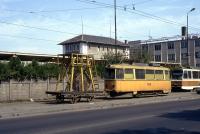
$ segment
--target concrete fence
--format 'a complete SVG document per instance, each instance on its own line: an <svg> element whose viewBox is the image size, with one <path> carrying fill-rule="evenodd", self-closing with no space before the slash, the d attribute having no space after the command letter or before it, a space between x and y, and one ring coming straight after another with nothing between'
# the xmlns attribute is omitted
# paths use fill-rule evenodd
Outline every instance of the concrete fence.
<svg viewBox="0 0 200 134"><path fill-rule="evenodd" d="M19 82L11 80L12 81L6 82L1 82L0 85L0 102L7 101L13 101L28 100L32 99L36 100L40 100L47 99L48 97L48 95L44 92L49 91L55 91L56 87L57 80L56 82L55 80L49 81L51 80L44 81L40 81L40 80L36 82L37 81L27 81ZM62 89L62 83L60 83L58 87Z"/></svg>
<svg viewBox="0 0 200 134"><path fill-rule="evenodd" d="M57 82L56 80L52 80L40 81L42 80L36 81L25 81L21 82L10 80L12 81L6 82L1 82L0 85L0 102L9 101L20 101L33 99L36 100L42 100L47 99L51 96L49 96L44 92L49 91L55 91ZM58 89L61 90L63 89L63 84L64 86L67 84L59 83ZM100 88L103 89L103 84L104 86L103 80L99 81L100 85Z"/></svg>

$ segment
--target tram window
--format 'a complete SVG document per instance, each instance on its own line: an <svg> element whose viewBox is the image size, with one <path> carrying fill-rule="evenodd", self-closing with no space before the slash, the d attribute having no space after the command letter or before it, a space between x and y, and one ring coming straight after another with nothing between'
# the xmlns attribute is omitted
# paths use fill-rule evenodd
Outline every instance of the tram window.
<svg viewBox="0 0 200 134"><path fill-rule="evenodd" d="M125 69L125 74L133 74L133 69Z"/></svg>
<svg viewBox="0 0 200 134"><path fill-rule="evenodd" d="M154 74L154 70L146 70L146 74Z"/></svg>
<svg viewBox="0 0 200 134"><path fill-rule="evenodd" d="M191 71L188 71L188 78L191 79Z"/></svg>
<svg viewBox="0 0 200 134"><path fill-rule="evenodd" d="M188 77L187 71L184 71L184 79L187 79Z"/></svg>
<svg viewBox="0 0 200 134"><path fill-rule="evenodd" d="M162 70L156 70L155 73L155 79L160 80L164 79L164 75Z"/></svg>
<svg viewBox="0 0 200 134"><path fill-rule="evenodd" d="M161 70L157 70L156 69L155 74L163 74L163 71Z"/></svg>
<svg viewBox="0 0 200 134"><path fill-rule="evenodd" d="M198 77L200 80L200 71L198 72L199 76L198 74L199 77Z"/></svg>
<svg viewBox="0 0 200 134"><path fill-rule="evenodd" d="M182 79L183 71L181 70L172 70L171 75L173 80L181 80Z"/></svg>
<svg viewBox="0 0 200 134"><path fill-rule="evenodd" d="M136 79L145 79L145 70L141 69L136 69L135 71L136 75Z"/></svg>
<svg viewBox="0 0 200 134"><path fill-rule="evenodd" d="M165 71L165 75L169 75L169 71Z"/></svg>
<svg viewBox="0 0 200 134"><path fill-rule="evenodd" d="M146 73L145 78L148 80L154 80L155 79L154 70L146 70Z"/></svg>
<svg viewBox="0 0 200 134"><path fill-rule="evenodd" d="M113 69L107 68L105 71L105 78L108 79L115 79L115 69Z"/></svg>
<svg viewBox="0 0 200 134"><path fill-rule="evenodd" d="M170 79L169 71L166 71L165 69L165 79L168 80Z"/></svg>
<svg viewBox="0 0 200 134"><path fill-rule="evenodd" d="M124 79L124 70L122 69L116 69L116 79Z"/></svg>
<svg viewBox="0 0 200 134"><path fill-rule="evenodd" d="M125 69L125 74L124 75L125 79L133 79L134 77L133 73L133 69Z"/></svg>
<svg viewBox="0 0 200 134"><path fill-rule="evenodd" d="M193 74L193 79L198 79L199 75L198 77L198 71L194 71L192 72Z"/></svg>

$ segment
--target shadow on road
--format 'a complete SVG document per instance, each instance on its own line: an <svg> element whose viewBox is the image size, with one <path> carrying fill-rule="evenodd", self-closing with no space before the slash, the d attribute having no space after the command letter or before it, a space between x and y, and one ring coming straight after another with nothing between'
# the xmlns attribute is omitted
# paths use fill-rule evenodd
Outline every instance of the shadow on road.
<svg viewBox="0 0 200 134"><path fill-rule="evenodd" d="M200 121L200 109L195 109L197 110L190 110L174 113L169 113L159 116L162 117L174 119L184 120L195 121Z"/></svg>
<svg viewBox="0 0 200 134"><path fill-rule="evenodd" d="M149 129L139 130L123 130L116 132L104 133L107 134L200 134L200 132L189 131L185 130L174 130L166 128L147 128Z"/></svg>

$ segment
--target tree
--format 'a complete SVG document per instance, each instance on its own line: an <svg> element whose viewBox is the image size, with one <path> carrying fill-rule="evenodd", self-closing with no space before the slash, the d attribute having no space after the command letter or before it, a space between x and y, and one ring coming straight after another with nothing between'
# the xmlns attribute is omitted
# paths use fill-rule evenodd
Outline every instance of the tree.
<svg viewBox="0 0 200 134"><path fill-rule="evenodd" d="M3 81L9 80L9 76L8 65L7 63L0 63L0 81L4 80Z"/></svg>
<svg viewBox="0 0 200 134"><path fill-rule="evenodd" d="M145 51L141 52L142 51L136 51L133 56L130 57L130 62L143 63L149 63L151 59L151 57L149 53Z"/></svg>
<svg viewBox="0 0 200 134"><path fill-rule="evenodd" d="M102 56L104 57L102 58L106 60L108 64L118 64L122 63L126 61L126 59L123 54L118 52L117 54L116 54L112 52L108 52L110 53L106 53Z"/></svg>
<svg viewBox="0 0 200 134"><path fill-rule="evenodd" d="M19 58L17 57L12 57L8 63L8 70L10 74L10 78L17 80L24 80L25 78L25 74L26 76L24 69L24 64L22 63L21 62Z"/></svg>
<svg viewBox="0 0 200 134"><path fill-rule="evenodd" d="M104 75L105 69L107 65L114 64L120 64L126 62L127 62L127 60L122 53L118 53L116 54L112 52L108 52L110 53L105 53L103 56L104 61L98 62L97 62L96 66L97 74L102 78Z"/></svg>

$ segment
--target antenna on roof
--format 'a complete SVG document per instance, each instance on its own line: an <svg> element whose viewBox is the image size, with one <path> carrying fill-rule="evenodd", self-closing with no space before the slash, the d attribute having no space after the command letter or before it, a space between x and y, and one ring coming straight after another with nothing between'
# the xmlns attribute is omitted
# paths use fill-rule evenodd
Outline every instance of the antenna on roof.
<svg viewBox="0 0 200 134"><path fill-rule="evenodd" d="M112 35L111 36L112 31L112 27L111 22L112 24L111 20L112 22L111 17L110 15L110 32L109 30L110 34L110 44L111 42L111 37Z"/></svg>
<svg viewBox="0 0 200 134"><path fill-rule="evenodd" d="M132 2L132 9L135 10L135 5L134 0Z"/></svg>
<svg viewBox="0 0 200 134"><path fill-rule="evenodd" d="M83 33L84 29L82 16L81 16L82 28L82 35L81 40L83 40Z"/></svg>
<svg viewBox="0 0 200 134"><path fill-rule="evenodd" d="M153 37L151 35L151 30L149 30L149 36L148 34L149 39L153 39Z"/></svg>

